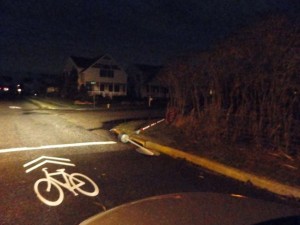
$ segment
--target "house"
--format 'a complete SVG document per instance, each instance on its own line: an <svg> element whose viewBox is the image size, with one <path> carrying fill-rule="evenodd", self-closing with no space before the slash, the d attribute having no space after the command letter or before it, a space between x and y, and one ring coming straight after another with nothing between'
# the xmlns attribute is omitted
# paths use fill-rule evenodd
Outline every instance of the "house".
<svg viewBox="0 0 300 225"><path fill-rule="evenodd" d="M140 64L135 64L128 67L127 71L128 77L128 91L132 98L140 99L147 98L156 98L163 99L168 97L168 91L166 87L159 78L159 74L163 67L161 66L150 65Z"/></svg>
<svg viewBox="0 0 300 225"><path fill-rule="evenodd" d="M105 97L113 98L115 96L127 96L127 75L123 69L116 62L111 56L106 54L99 57L93 58L79 57L73 56L69 57L64 68L64 79L65 81L63 91L65 95L72 95L81 91L84 89L91 96L99 95Z"/></svg>

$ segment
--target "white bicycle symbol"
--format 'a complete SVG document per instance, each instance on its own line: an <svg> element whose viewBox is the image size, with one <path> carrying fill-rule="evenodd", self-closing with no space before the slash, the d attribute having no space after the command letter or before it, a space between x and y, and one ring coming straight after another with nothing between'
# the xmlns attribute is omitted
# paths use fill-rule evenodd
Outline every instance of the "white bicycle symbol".
<svg viewBox="0 0 300 225"><path fill-rule="evenodd" d="M34 186L34 190L40 200L44 203L50 206L56 206L62 203L64 197L64 193L61 187L63 187L72 192L76 196L79 194L75 190L87 196L95 196L99 194L99 189L97 185L88 177L82 174L78 173L66 174L65 169L61 169L55 170L58 172L49 173L46 168L41 169L45 172L46 177L40 179L35 182ZM53 178L53 176L60 176L63 181Z"/></svg>

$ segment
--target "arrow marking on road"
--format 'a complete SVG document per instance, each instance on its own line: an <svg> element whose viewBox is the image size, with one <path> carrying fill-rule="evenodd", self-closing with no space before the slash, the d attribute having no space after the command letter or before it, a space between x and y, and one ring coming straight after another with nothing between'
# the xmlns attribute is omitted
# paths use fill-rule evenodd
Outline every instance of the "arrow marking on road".
<svg viewBox="0 0 300 225"><path fill-rule="evenodd" d="M23 165L23 167L26 167L37 162L38 161L44 159L49 159L61 161L66 161L70 162L70 159L64 158L55 157L45 156L40 156L40 157L33 160Z"/></svg>
<svg viewBox="0 0 300 225"><path fill-rule="evenodd" d="M52 145L48 145L36 147L20 147L16 148L0 149L0 154L3 153L15 152L22 151L38 150L47 149L59 148L76 147L86 146L99 145L105 145L116 144L116 142L112 141L103 141L99 142L92 142L76 143L66 144Z"/></svg>
<svg viewBox="0 0 300 225"><path fill-rule="evenodd" d="M70 166L75 166L75 164L71 163L66 163L71 161L70 160L65 158L52 157L46 156L42 156L29 162L23 165L23 167L27 167L41 160L45 159L47 159L43 161L30 168L26 170L26 173L28 173L37 168L47 163L63 165ZM67 161L68 162L63 162L63 161Z"/></svg>

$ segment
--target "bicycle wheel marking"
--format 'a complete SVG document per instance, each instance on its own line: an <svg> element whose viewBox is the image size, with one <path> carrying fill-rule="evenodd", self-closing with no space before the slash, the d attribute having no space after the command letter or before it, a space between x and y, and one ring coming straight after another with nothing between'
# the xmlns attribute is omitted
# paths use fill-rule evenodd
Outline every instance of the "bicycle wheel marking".
<svg viewBox="0 0 300 225"><path fill-rule="evenodd" d="M79 186L76 187L76 190L83 194L87 196L95 196L99 194L99 189L97 185L88 177L82 174L78 173L72 173L70 176L70 181L74 187L74 185L76 185L74 181L79 182L83 182L83 184ZM87 190L83 190L85 189L80 187L82 186L86 186L86 184L90 184L92 187L92 191ZM80 177L81 177L81 179L77 178ZM84 182L87 181L89 182Z"/></svg>
<svg viewBox="0 0 300 225"><path fill-rule="evenodd" d="M58 169L54 172L48 172L48 168L41 168L44 173L45 177L37 180L34 185L34 191L36 194L38 199L48 206L58 206L63 202L64 198L64 191L67 190L74 194L75 197L80 193L87 196L93 197L99 194L99 189L96 183L92 179L85 175L80 173L74 173L70 174L66 172L64 168ZM27 173L47 163L64 165L71 166L75 166L75 164L69 163L65 163L71 161L69 159L61 158L54 157L42 156L27 163L23 165L25 167L30 166L36 163L42 159L45 160L26 170L26 174ZM56 179L59 175L60 179Z"/></svg>
<svg viewBox="0 0 300 225"><path fill-rule="evenodd" d="M34 190L36 194L39 199L40 200L47 205L52 206L57 206L61 204L63 202L64 196L62 188L58 185L54 183L52 184L54 188L55 187L59 194L57 199L55 200L50 200L45 197L41 193L42 190L39 189L39 185L43 182L49 183L48 182L46 178L42 178L38 180L37 180L34 185ZM47 191L46 189L42 191Z"/></svg>

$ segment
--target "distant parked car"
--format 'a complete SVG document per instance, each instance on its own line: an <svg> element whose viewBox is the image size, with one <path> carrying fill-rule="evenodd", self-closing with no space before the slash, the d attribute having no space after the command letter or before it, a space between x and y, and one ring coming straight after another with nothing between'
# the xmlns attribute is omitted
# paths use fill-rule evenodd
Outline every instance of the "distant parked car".
<svg viewBox="0 0 300 225"><path fill-rule="evenodd" d="M10 90L9 86L0 86L0 91L3 92L9 92Z"/></svg>
<svg viewBox="0 0 300 225"><path fill-rule="evenodd" d="M10 86L6 85L0 85L0 97L7 97L11 95L12 93L12 88Z"/></svg>

